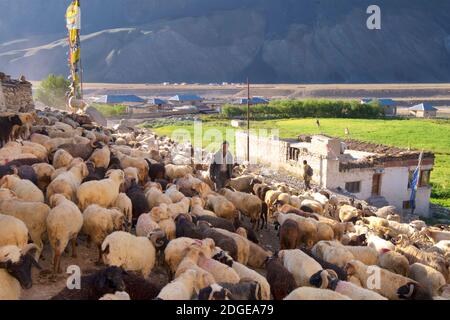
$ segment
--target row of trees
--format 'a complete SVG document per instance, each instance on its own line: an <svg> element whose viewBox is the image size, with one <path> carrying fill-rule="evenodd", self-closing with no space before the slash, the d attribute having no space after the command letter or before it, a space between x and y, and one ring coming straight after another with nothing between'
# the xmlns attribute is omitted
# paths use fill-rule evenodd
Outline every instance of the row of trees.
<svg viewBox="0 0 450 320"><path fill-rule="evenodd" d="M316 117L323 118L379 118L384 116L384 112L382 107L377 102L368 104L362 104L357 101L351 101L329 100L319 99L321 100L280 100L272 101L266 105L253 105L250 107L252 118L259 119L294 118ZM245 117L247 113L247 106L224 105L222 109L222 114L228 118L236 118Z"/></svg>

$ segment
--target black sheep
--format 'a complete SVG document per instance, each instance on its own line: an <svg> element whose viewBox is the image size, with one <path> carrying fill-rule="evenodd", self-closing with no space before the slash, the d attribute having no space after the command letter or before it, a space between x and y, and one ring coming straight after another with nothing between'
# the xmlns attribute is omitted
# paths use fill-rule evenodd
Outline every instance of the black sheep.
<svg viewBox="0 0 450 320"><path fill-rule="evenodd" d="M257 244L259 243L258 237L257 234L250 223L245 222L236 217L234 220L234 226L236 230L241 227L245 229L247 233L247 239Z"/></svg>
<svg viewBox="0 0 450 320"><path fill-rule="evenodd" d="M272 297L273 295L274 300L282 300L290 293L297 288L295 280L292 274L285 268L276 254L274 256L267 258L266 262L265 262L267 274L266 273L266 278L270 286Z"/></svg>
<svg viewBox="0 0 450 320"><path fill-rule="evenodd" d="M213 227L227 230L231 232L235 232L236 228L232 222L227 219L222 218L218 217L204 215L196 218L196 220L201 221L205 221L212 225Z"/></svg>
<svg viewBox="0 0 450 320"><path fill-rule="evenodd" d="M299 229L297 222L291 219L287 219L281 226L279 231L280 243L280 250L288 250L297 248L301 241L301 237Z"/></svg>
<svg viewBox="0 0 450 320"><path fill-rule="evenodd" d="M12 115L8 116L0 116L0 146L2 147L7 143L10 141L12 132L15 125L16 126L22 126L23 123L18 115Z"/></svg>
<svg viewBox="0 0 450 320"><path fill-rule="evenodd" d="M92 181L96 181L104 179L107 171L105 168L95 168L95 164L93 162L89 161L87 161L86 164L89 173L87 177L83 180L83 184L85 182Z"/></svg>
<svg viewBox="0 0 450 320"><path fill-rule="evenodd" d="M149 206L142 187L138 185L136 181L132 180L130 187L126 190L126 194L130 199L132 203L133 211L132 215L133 219L133 223L134 225L137 221L137 220L141 214L150 212L150 208Z"/></svg>
<svg viewBox="0 0 450 320"><path fill-rule="evenodd" d="M165 179L155 179L154 183L155 182L160 184L163 191L165 191L167 189L167 185L170 183Z"/></svg>
<svg viewBox="0 0 450 320"><path fill-rule="evenodd" d="M126 287L124 280L124 276L126 273L123 269L113 266L98 271L90 275L84 276L81 277L80 289L73 289L65 288L56 295L49 300L97 300L106 294L113 294L117 291L125 291Z"/></svg>
<svg viewBox="0 0 450 320"><path fill-rule="evenodd" d="M7 163L8 166L14 166L19 167L25 165L31 166L38 163L44 163L41 160L33 158L25 158L23 159L19 159L13 160Z"/></svg>
<svg viewBox="0 0 450 320"><path fill-rule="evenodd" d="M152 300L156 298L163 287L162 285L158 285L153 283L147 279L143 278L140 274L137 274L133 272L127 272L123 277L125 285L125 290L129 295L131 300Z"/></svg>
<svg viewBox="0 0 450 320"><path fill-rule="evenodd" d="M38 184L38 177L36 173L32 167L28 165L24 165L17 168L17 172L18 176L22 179L28 180L32 182L37 186Z"/></svg>
<svg viewBox="0 0 450 320"><path fill-rule="evenodd" d="M236 242L231 238L215 230L209 226L207 222L201 221L199 223L199 231L201 235L201 239L209 238L213 239L216 245L228 253L233 259L237 261L238 253L238 248Z"/></svg>
<svg viewBox="0 0 450 320"><path fill-rule="evenodd" d="M155 181L157 179L164 179L166 174L165 167L163 164L158 164L160 163L154 164L152 164L148 159L144 159L147 161L149 169L148 173L151 181Z"/></svg>
<svg viewBox="0 0 450 320"><path fill-rule="evenodd" d="M182 237L186 237L196 239L202 239L202 237L199 228L192 222L188 219L186 215L182 214L181 214L176 217L175 221L176 227L176 236L177 238Z"/></svg>

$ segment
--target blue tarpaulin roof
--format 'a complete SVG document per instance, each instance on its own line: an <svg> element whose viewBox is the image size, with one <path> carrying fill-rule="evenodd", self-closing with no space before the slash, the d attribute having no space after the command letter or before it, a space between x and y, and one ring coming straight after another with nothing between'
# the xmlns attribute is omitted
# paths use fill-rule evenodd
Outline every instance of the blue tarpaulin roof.
<svg viewBox="0 0 450 320"><path fill-rule="evenodd" d="M166 104L166 101L162 99L156 98L152 98L154 99L151 99L147 102L151 104L158 105Z"/></svg>
<svg viewBox="0 0 450 320"><path fill-rule="evenodd" d="M410 108L409 109L409 110L414 111L437 111L437 109L432 106L431 103L423 103L414 106Z"/></svg>
<svg viewBox="0 0 450 320"><path fill-rule="evenodd" d="M254 97L250 99L250 103L253 104L265 104L269 102L270 101L264 98L258 97ZM239 100L239 104L247 104L248 99L246 98L244 98Z"/></svg>
<svg viewBox="0 0 450 320"><path fill-rule="evenodd" d="M203 99L203 98L197 95L194 95L182 94L180 95L176 95L170 98L169 101L180 102L198 101L202 101Z"/></svg>
<svg viewBox="0 0 450 320"><path fill-rule="evenodd" d="M374 101L379 103L382 106L390 106L395 105L395 101L391 99L385 98L379 98L381 99L373 98L364 98L360 100L362 101L360 102L365 103L370 103Z"/></svg>
<svg viewBox="0 0 450 320"><path fill-rule="evenodd" d="M146 102L145 100L135 95L105 95L100 97L97 101L97 102L102 103L112 104L125 103L139 103Z"/></svg>

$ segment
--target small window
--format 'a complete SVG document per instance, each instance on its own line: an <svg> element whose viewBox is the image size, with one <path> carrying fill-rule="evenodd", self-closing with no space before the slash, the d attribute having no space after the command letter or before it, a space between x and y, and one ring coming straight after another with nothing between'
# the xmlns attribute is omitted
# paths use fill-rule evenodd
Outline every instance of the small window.
<svg viewBox="0 0 450 320"><path fill-rule="evenodd" d="M411 209L411 203L408 199L407 201L403 201L403 209Z"/></svg>
<svg viewBox="0 0 450 320"><path fill-rule="evenodd" d="M426 187L430 185L430 176L431 170L422 170L421 173L419 181L419 187Z"/></svg>
<svg viewBox="0 0 450 320"><path fill-rule="evenodd" d="M290 147L288 149L288 160L291 160L298 161L299 155L300 150L296 148Z"/></svg>
<svg viewBox="0 0 450 320"><path fill-rule="evenodd" d="M360 191L361 182L359 181L355 181L357 182L348 182L345 184L345 188L348 192L353 193L359 193Z"/></svg>

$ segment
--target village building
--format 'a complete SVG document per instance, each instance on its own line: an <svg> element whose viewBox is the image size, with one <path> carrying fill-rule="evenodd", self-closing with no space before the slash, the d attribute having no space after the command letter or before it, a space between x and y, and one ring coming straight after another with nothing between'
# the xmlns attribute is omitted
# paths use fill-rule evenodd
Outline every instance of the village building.
<svg viewBox="0 0 450 320"><path fill-rule="evenodd" d="M439 111L430 104L432 103L422 103L409 108L410 115L414 116L418 118L435 118L437 115L437 111Z"/></svg>
<svg viewBox="0 0 450 320"><path fill-rule="evenodd" d="M192 106L202 106L203 104L204 99L201 97L197 95L189 94L179 94L181 95L176 95L168 99L169 103L176 107L187 106L187 105Z"/></svg>
<svg viewBox="0 0 450 320"><path fill-rule="evenodd" d="M363 104L378 103L383 109L385 115L388 116L396 116L397 114L397 104L394 100L387 98L379 98L381 99L375 98L365 98L361 99L361 104Z"/></svg>
<svg viewBox="0 0 450 320"><path fill-rule="evenodd" d="M269 102L269 100L262 97L253 97L250 99L250 103L251 105L264 104L268 104ZM248 98L241 98L240 100L239 98L238 104L243 105L247 105L248 103Z"/></svg>
<svg viewBox="0 0 450 320"><path fill-rule="evenodd" d="M250 163L259 163L267 165L274 169L280 168L301 179L303 171L303 160L307 161L314 171L313 182L322 187L338 193L342 193L363 200L377 207L392 205L405 214L411 212L410 201L412 173L418 166L420 152L350 140L343 140L322 135L304 137L300 140L281 140L276 137L258 136L250 133ZM416 198L416 214L426 217L430 215L429 202L431 193L430 176L434 163L434 153L424 152L419 182ZM247 160L247 134L239 131L236 134L236 158L240 161Z"/></svg>
<svg viewBox="0 0 450 320"><path fill-rule="evenodd" d="M34 103L32 95L32 84L26 80L24 76L17 80L10 77L10 76L0 72L0 112L6 112L4 111L15 112L28 112L34 109Z"/></svg>
<svg viewBox="0 0 450 320"><path fill-rule="evenodd" d="M134 95L123 95L107 94L109 95L105 95L98 97L95 101L96 103L107 104L113 104L111 105L118 104L130 105L137 104L142 104L146 102L146 100L138 96Z"/></svg>

